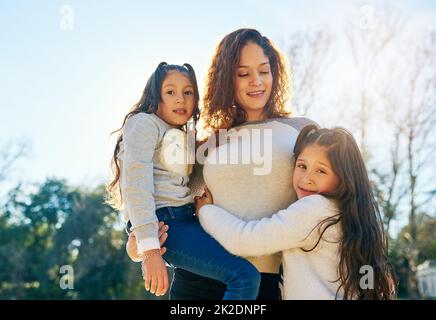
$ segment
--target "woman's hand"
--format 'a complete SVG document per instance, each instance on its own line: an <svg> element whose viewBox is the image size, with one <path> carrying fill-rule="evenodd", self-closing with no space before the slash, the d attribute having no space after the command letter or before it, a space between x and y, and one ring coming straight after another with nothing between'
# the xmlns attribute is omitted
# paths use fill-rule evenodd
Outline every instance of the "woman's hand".
<svg viewBox="0 0 436 320"><path fill-rule="evenodd" d="M133 262L140 262L142 261L142 257L137 253L137 247L136 238L134 234L135 233L130 233L127 244L126 245L126 250L129 257ZM160 245L161 247L161 255L162 255L166 252L166 248L162 247L168 236L167 232L169 228L168 226L163 223L165 222L159 222L159 230L158 232Z"/></svg>
<svg viewBox="0 0 436 320"><path fill-rule="evenodd" d="M212 195L208 189L209 188L205 187L204 193L201 197L197 196L194 198L195 202L196 211L196 215L199 216L200 212L200 209L205 205L209 204L213 204L213 199Z"/></svg>

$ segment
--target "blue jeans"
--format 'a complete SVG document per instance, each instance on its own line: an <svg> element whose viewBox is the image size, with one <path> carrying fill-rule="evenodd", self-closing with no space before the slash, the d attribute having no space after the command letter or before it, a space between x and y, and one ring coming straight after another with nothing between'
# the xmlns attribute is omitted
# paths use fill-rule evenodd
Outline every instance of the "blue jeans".
<svg viewBox="0 0 436 320"><path fill-rule="evenodd" d="M195 207L190 204L179 207L167 207L156 210L156 214L159 220L164 222L169 226L168 237L164 245L168 249L163 257L168 263L177 268L181 268L202 276L220 281L227 285L227 289L224 294L223 300L255 300L258 294L260 283L260 274L257 270L250 262L243 258L235 256L227 251L214 239L204 231L195 215Z"/></svg>
<svg viewBox="0 0 436 320"><path fill-rule="evenodd" d="M226 287L222 282L201 276L180 268L175 268L173 280L171 284L169 299L172 300L221 300L225 294ZM281 277L279 274L264 273L260 273L261 277L261 281L258 295L256 300L281 300L281 294L279 284Z"/></svg>

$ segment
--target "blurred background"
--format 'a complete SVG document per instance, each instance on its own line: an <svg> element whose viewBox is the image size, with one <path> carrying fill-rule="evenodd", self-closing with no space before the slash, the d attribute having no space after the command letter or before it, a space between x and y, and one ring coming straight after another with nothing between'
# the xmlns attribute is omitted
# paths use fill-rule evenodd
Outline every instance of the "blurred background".
<svg viewBox="0 0 436 320"><path fill-rule="evenodd" d="M151 2L145 1L19 1L5 0L0 2L0 269L0 299L156 299L144 290L139 265L129 260L124 249L126 239L120 214L104 204L105 186L110 177L109 165L115 142L110 133L121 126L122 118L139 99L147 79L160 61L179 64L190 62L195 68L201 92L211 57L217 44L227 33L242 27L254 27L271 39L287 58L292 74L292 100L288 103L293 115L306 115L326 127L343 126L353 133L364 155L390 240L389 255L399 279L399 299L436 299L436 173L434 169L436 138L436 1L427 0L367 1L314 0L308 1L260 0L182 1Z"/></svg>

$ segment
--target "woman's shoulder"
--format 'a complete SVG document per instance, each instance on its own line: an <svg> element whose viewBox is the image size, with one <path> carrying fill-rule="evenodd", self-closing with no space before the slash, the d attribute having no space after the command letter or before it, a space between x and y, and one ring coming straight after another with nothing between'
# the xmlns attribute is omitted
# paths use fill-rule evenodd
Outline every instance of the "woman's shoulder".
<svg viewBox="0 0 436 320"><path fill-rule="evenodd" d="M319 126L315 121L307 117L297 116L291 116L287 117L276 117L258 121L246 122L234 127L230 128L229 131L236 130L247 127L254 128L260 127L271 126L271 124L275 122L279 122L290 126L297 130L298 132L302 130L305 126L310 125L314 125Z"/></svg>
<svg viewBox="0 0 436 320"><path fill-rule="evenodd" d="M310 125L315 125L319 128L319 124L315 121L307 117L301 116L292 116L288 117L283 117L270 119L272 120L280 122L288 125L294 127L297 131L301 131L305 126Z"/></svg>

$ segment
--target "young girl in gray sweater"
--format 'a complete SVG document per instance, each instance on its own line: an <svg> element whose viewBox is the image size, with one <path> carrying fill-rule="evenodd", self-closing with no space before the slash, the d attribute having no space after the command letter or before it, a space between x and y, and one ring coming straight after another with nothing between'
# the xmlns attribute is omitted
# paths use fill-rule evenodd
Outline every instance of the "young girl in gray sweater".
<svg viewBox="0 0 436 320"><path fill-rule="evenodd" d="M141 258L146 290L159 296L164 295L168 288L168 276L166 266L160 248L158 233L158 221L165 222L171 229L166 245L165 260L172 265L205 277L221 281L228 286L223 299L240 300L248 300L257 298L261 275L251 263L226 251L221 245L203 230L196 216L191 191L188 185L191 168L189 161L195 148L188 148L190 140L187 123L192 117L195 123L199 117L199 95L194 70L188 63L182 66L160 63L148 81L140 100L126 116L115 148L112 162L115 176L108 189L112 196L112 202L118 209L123 205L129 233L133 233L136 239L137 255ZM195 132L193 142L195 146Z"/></svg>

